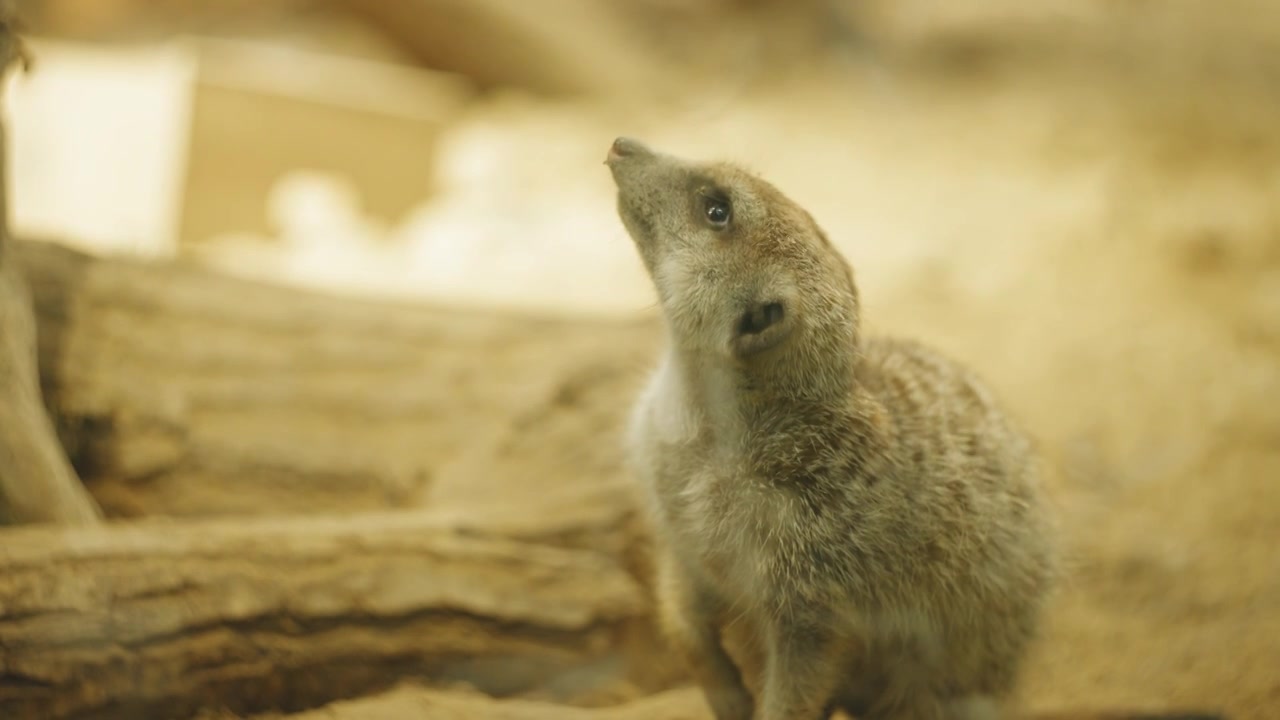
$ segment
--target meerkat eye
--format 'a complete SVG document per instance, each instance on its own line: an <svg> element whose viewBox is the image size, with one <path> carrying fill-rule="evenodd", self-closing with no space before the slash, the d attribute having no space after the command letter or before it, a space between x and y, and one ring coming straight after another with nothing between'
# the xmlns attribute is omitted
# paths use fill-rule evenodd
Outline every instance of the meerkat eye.
<svg viewBox="0 0 1280 720"><path fill-rule="evenodd" d="M730 203L727 199L715 197L706 197L704 200L704 213L707 220L710 225L718 229L727 226L731 218L732 212Z"/></svg>

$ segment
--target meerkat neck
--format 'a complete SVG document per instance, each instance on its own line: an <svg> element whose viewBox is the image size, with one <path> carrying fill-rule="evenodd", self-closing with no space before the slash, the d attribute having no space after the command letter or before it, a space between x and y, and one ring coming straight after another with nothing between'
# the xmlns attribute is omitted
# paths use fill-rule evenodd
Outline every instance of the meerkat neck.
<svg viewBox="0 0 1280 720"><path fill-rule="evenodd" d="M705 354L689 351L672 342L665 362L672 374L672 379L679 385L682 398L695 415L721 428L736 426L742 421L742 400L739 394L737 378L731 368L725 364L709 358Z"/></svg>
<svg viewBox="0 0 1280 720"><path fill-rule="evenodd" d="M774 416L780 408L796 405L845 408L857 394L855 370L857 359L856 347L825 347L823 343L809 343L785 350L769 358L759 358L749 363L741 363L683 346L673 337L666 362L680 385L684 400L696 414L720 428L730 431L756 424L758 420Z"/></svg>

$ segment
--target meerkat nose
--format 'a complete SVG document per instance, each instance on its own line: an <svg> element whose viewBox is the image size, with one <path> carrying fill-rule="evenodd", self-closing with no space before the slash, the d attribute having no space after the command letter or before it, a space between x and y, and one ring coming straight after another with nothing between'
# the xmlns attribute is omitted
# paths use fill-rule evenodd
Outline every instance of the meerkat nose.
<svg viewBox="0 0 1280 720"><path fill-rule="evenodd" d="M642 143L631 138L623 137L617 137L611 146L606 159L606 164L610 164L626 157L651 154L651 151Z"/></svg>

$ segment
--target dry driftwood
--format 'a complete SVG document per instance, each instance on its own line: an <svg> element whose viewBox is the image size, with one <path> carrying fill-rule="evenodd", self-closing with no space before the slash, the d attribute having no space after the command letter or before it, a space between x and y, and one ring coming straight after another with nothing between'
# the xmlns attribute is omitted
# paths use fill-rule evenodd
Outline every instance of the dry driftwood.
<svg viewBox="0 0 1280 720"><path fill-rule="evenodd" d="M471 486L470 478L490 472L472 462L495 451L555 456L566 470L559 478L595 482L616 469L617 447L599 436L600 426L625 412L624 404L611 400L607 412L561 413L569 423L594 423L590 444L572 430L511 445L509 433L538 429L530 420L550 408L570 408L600 387L610 390L641 381L657 340L655 324L528 319L507 314L365 302L245 282L187 266L89 258L46 242L15 243L28 274L41 330L40 366L46 396L68 447L87 484L111 515L187 515L316 512L413 506L438 490Z"/></svg>
<svg viewBox="0 0 1280 720"><path fill-rule="evenodd" d="M0 535L0 718L13 719L183 717L205 707L225 707L236 712L302 709L380 689L403 678L466 683L489 694L500 695L537 689L570 699L627 672L622 637L644 623L645 604L635 581L602 553L531 545L461 529L446 517L413 513L389 513L341 518L166 522L149 521L82 529L14 528Z"/></svg>
<svg viewBox="0 0 1280 720"><path fill-rule="evenodd" d="M36 368L35 325L25 287L11 258L0 257L0 524L51 522L76 525L97 522L98 508L81 484L60 445L41 399Z"/></svg>
<svg viewBox="0 0 1280 720"><path fill-rule="evenodd" d="M290 720L388 720L404 718L429 718L433 720L710 720L711 715L699 691L693 688L670 690L627 703L602 708L575 708L553 703L522 700L497 700L475 693L403 687L375 697L335 703L320 709L287 716L273 715L258 716L255 720L279 720L286 717Z"/></svg>
<svg viewBox="0 0 1280 720"><path fill-rule="evenodd" d="M10 245L7 181L3 176L7 165L7 140L4 123L0 121L0 524L51 522L80 525L96 522L99 514L98 508L83 487L58 441L42 401L37 373L36 350L36 327L27 290ZM11 7L0 3L0 81L4 78L11 62L25 59L19 38L14 33Z"/></svg>
<svg viewBox="0 0 1280 720"><path fill-rule="evenodd" d="M363 0L343 5L345 10L364 17L415 55L425 65L465 75L483 86L514 86L552 94L588 92L598 94L624 96L655 85L658 80L656 57L639 41L616 4L590 0L550 0L534 4L504 2L500 0Z"/></svg>
<svg viewBox="0 0 1280 720"><path fill-rule="evenodd" d="M363 0L342 5L344 10L367 19L426 65L465 75L484 87L513 86L550 94L588 93L620 100L634 100L685 92L679 86L693 75L706 80L691 83L694 94L704 93L706 83L723 84L727 75L739 81L742 70L779 65L805 65L814 46L825 47L831 39L846 41L852 30L847 3L816 0L781 2L774 0L646 0L624 3L601 0L546 0L536 3L515 3L502 0ZM795 56L808 53L802 62Z"/></svg>

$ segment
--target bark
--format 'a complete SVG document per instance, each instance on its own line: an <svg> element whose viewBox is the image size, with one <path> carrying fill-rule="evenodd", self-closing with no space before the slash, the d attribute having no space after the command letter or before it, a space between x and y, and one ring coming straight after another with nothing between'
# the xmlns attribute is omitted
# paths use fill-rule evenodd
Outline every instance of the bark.
<svg viewBox="0 0 1280 720"><path fill-rule="evenodd" d="M99 510L82 485L59 443L42 401L37 373L36 329L27 288L10 245L7 181L7 140L4 123L0 121L0 524L52 522L74 525L92 524L98 520ZM4 79L11 62L27 62L20 38L14 33L12 11L9 3L0 3L0 82Z"/></svg>
<svg viewBox="0 0 1280 720"><path fill-rule="evenodd" d="M452 498L492 505L496 486L541 499L558 487L617 483L620 462L617 439L600 433L619 427L628 401L622 393L641 381L658 343L656 324L531 319L509 314L368 302L255 284L180 264L89 258L49 243L15 243L29 274L41 331L40 367L46 396L76 466L110 516L308 513L408 507ZM507 459L500 468L486 460L492 451ZM533 479L527 460L546 461Z"/></svg>
<svg viewBox="0 0 1280 720"><path fill-rule="evenodd" d="M96 504L86 491L68 460L42 403L36 368L35 326L25 286L11 258L0 258L0 525L50 522L71 525L91 524L97 521L99 512Z"/></svg>
<svg viewBox="0 0 1280 720"><path fill-rule="evenodd" d="M410 51L421 62L435 68L463 74L484 87L512 86L555 95L582 93L627 96L655 87L659 82L657 56L647 50L616 5L595 0L552 0L535 4L513 3L497 0L364 0L343 5L343 9L366 19Z"/></svg>
<svg viewBox="0 0 1280 720"><path fill-rule="evenodd" d="M364 0L342 5L345 11L367 19L427 66L466 75L482 87L517 87L550 95L589 94L645 106L662 98L703 95L709 86L752 81L756 75L785 69L810 71L813 60L840 43L848 44L862 41L856 17L862 6L828 0L781 2L774 0L653 0L622 2L602 0L547 0L537 3L513 3L502 0Z"/></svg>
<svg viewBox="0 0 1280 720"><path fill-rule="evenodd" d="M593 708L576 708L544 702L521 700L498 700L473 693L432 690L404 687L372 698L336 703L321 709L288 716L288 720L388 720L392 718L429 718L439 720L711 720L711 714L699 690L691 688L666 691L652 696L611 707ZM254 720L279 720L280 715L261 716ZM206 720L217 720L218 715L210 715Z"/></svg>
<svg viewBox="0 0 1280 720"><path fill-rule="evenodd" d="M644 622L645 605L636 582L602 553L531 545L463 529L447 517L417 513L386 513L337 518L165 522L149 521L82 529L17 528L4 532L0 550L0 717L16 719L187 717L202 708L223 707L234 712L293 711L382 689L399 679L466 683L491 696L540 690L557 700L572 700L600 685L616 684L628 669L624 638Z"/></svg>

